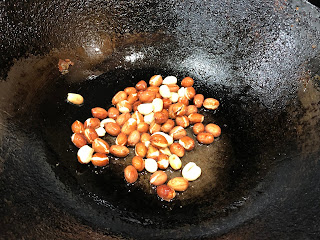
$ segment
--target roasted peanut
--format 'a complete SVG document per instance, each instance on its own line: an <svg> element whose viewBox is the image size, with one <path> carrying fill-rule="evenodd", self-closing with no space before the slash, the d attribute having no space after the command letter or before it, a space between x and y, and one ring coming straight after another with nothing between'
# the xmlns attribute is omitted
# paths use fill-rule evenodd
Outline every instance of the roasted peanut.
<svg viewBox="0 0 320 240"><path fill-rule="evenodd" d="M146 156L147 152L147 148L144 143L140 142L141 143L137 143L135 147L135 153L136 155L142 157L140 158L144 158Z"/></svg>
<svg viewBox="0 0 320 240"><path fill-rule="evenodd" d="M104 127L106 123L111 122L115 123L117 122L113 119L111 118L107 118L102 120L101 119L100 126L100 127Z"/></svg>
<svg viewBox="0 0 320 240"><path fill-rule="evenodd" d="M185 150L190 151L194 149L195 145L195 144L194 140L190 137L189 136L185 136L179 139L179 144L184 147Z"/></svg>
<svg viewBox="0 0 320 240"><path fill-rule="evenodd" d="M160 153L158 149L155 147L151 145L148 147L148 148L146 156L148 158L157 159Z"/></svg>
<svg viewBox="0 0 320 240"><path fill-rule="evenodd" d="M200 123L203 122L204 118L205 117L201 114L197 113L193 113L189 115L188 114L188 118L190 122L190 124Z"/></svg>
<svg viewBox="0 0 320 240"><path fill-rule="evenodd" d="M127 145L130 146L135 146L140 140L140 132L136 130L135 130L131 132L128 137Z"/></svg>
<svg viewBox="0 0 320 240"><path fill-rule="evenodd" d="M162 124L165 123L168 119L169 118L169 114L167 110L165 109L161 110L163 111L158 112L157 111L154 115L155 122L158 124Z"/></svg>
<svg viewBox="0 0 320 240"><path fill-rule="evenodd" d="M151 175L150 180L150 184L152 184L158 186L164 184L167 180L167 174L163 171L159 170L155 172Z"/></svg>
<svg viewBox="0 0 320 240"><path fill-rule="evenodd" d="M151 137L149 133L142 133L141 136L140 141L148 148L150 144L150 139Z"/></svg>
<svg viewBox="0 0 320 240"><path fill-rule="evenodd" d="M162 131L166 133L170 132L174 127L175 125L175 123L172 119L168 119L161 127L161 131Z"/></svg>
<svg viewBox="0 0 320 240"><path fill-rule="evenodd" d="M79 94L72 93L68 93L67 100L67 101L76 105L80 105L83 104L84 100L84 98Z"/></svg>
<svg viewBox="0 0 320 240"><path fill-rule="evenodd" d="M127 113L123 113L119 116L118 117L116 120L116 123L121 127L130 119L131 115L129 112L125 112Z"/></svg>
<svg viewBox="0 0 320 240"><path fill-rule="evenodd" d="M170 152L173 154L177 155L179 157L183 157L185 153L185 150L183 146L176 142L172 144L171 143L169 150L170 148Z"/></svg>
<svg viewBox="0 0 320 240"><path fill-rule="evenodd" d="M157 171L158 167L156 160L155 160L151 158L147 158L146 160L145 158L145 168L148 172L153 173Z"/></svg>
<svg viewBox="0 0 320 240"><path fill-rule="evenodd" d="M144 81L142 80L138 82L135 87L137 91L143 91L147 89L147 83Z"/></svg>
<svg viewBox="0 0 320 240"><path fill-rule="evenodd" d="M172 169L177 170L179 170L181 168L182 164L181 160L180 159L177 155L173 154L170 156L169 157L169 163Z"/></svg>
<svg viewBox="0 0 320 240"><path fill-rule="evenodd" d="M186 115L188 116L193 113L197 113L198 111L197 107L194 105L191 105L187 106L187 111Z"/></svg>
<svg viewBox="0 0 320 240"><path fill-rule="evenodd" d="M201 94L196 94L194 97L193 101L195 106L198 108L201 108L204 101L204 96Z"/></svg>
<svg viewBox="0 0 320 240"><path fill-rule="evenodd" d="M83 146L78 150L77 155L78 161L82 164L87 164L91 161L93 153L94 153L94 151L90 146L86 145Z"/></svg>
<svg viewBox="0 0 320 240"><path fill-rule="evenodd" d="M204 144L211 144L214 140L214 138L212 134L210 133L204 132L202 132L198 134L197 137L198 142Z"/></svg>
<svg viewBox="0 0 320 240"><path fill-rule="evenodd" d="M137 91L136 88L132 87L128 87L124 89L124 91L129 97L130 94L134 94L138 92Z"/></svg>
<svg viewBox="0 0 320 240"><path fill-rule="evenodd" d="M197 123L195 124L194 124L193 128L193 132L196 136L197 135L202 132L204 132L205 128L203 124L201 123Z"/></svg>
<svg viewBox="0 0 320 240"><path fill-rule="evenodd" d="M135 130L136 130L137 125L137 121L135 119L131 118L129 119L128 120L123 126L122 125L121 132L122 132L128 136L129 134Z"/></svg>
<svg viewBox="0 0 320 240"><path fill-rule="evenodd" d="M108 143L107 142L100 138L96 138L93 142L92 145L92 149L93 147L94 151L98 153L109 154L109 148L110 148Z"/></svg>
<svg viewBox="0 0 320 240"><path fill-rule="evenodd" d="M138 96L138 94L137 93L133 93L128 96L127 101L130 102L128 103L132 105L133 104L139 99Z"/></svg>
<svg viewBox="0 0 320 240"><path fill-rule="evenodd" d="M187 87L185 92L185 96L188 97L186 98L190 100L193 99L196 93L194 88L192 87Z"/></svg>
<svg viewBox="0 0 320 240"><path fill-rule="evenodd" d="M136 170L140 172L144 169L145 165L143 158L139 156L135 156L135 158L134 156L132 160L132 164L136 169Z"/></svg>
<svg viewBox="0 0 320 240"><path fill-rule="evenodd" d="M103 119L107 118L108 114L107 110L103 109L105 108L98 107L94 107L96 108L92 108L91 111L92 115L94 118Z"/></svg>
<svg viewBox="0 0 320 240"><path fill-rule="evenodd" d="M111 118L115 120L119 115L120 114L118 109L114 107L110 107L112 108L109 108L108 113L109 118Z"/></svg>
<svg viewBox="0 0 320 240"><path fill-rule="evenodd" d="M162 99L163 103L163 109L168 109L169 107L172 103L172 101L168 98L164 99Z"/></svg>
<svg viewBox="0 0 320 240"><path fill-rule="evenodd" d="M164 148L159 149L160 155L159 156L161 155L162 154L169 156L171 156L172 155L168 147ZM172 144L171 142L170 146ZM159 157L158 158L159 161Z"/></svg>
<svg viewBox="0 0 320 240"><path fill-rule="evenodd" d="M177 93L180 88L177 84L167 84L168 87L171 93Z"/></svg>
<svg viewBox="0 0 320 240"><path fill-rule="evenodd" d="M192 87L194 83L194 80L190 77L185 77L181 82L181 86L186 87Z"/></svg>
<svg viewBox="0 0 320 240"><path fill-rule="evenodd" d="M135 111L132 115L131 117L135 119L137 121L137 125L138 124L142 122L144 122L144 118L142 114L137 111Z"/></svg>
<svg viewBox="0 0 320 240"><path fill-rule="evenodd" d="M132 105L126 100L122 100L124 101L120 101L119 104L118 102L116 106L120 113L128 113L132 111Z"/></svg>
<svg viewBox="0 0 320 240"><path fill-rule="evenodd" d="M139 93L139 101L142 103L151 103L155 98L156 93L152 91L149 90L145 90L147 91L143 91L140 95Z"/></svg>
<svg viewBox="0 0 320 240"><path fill-rule="evenodd" d="M178 116L175 120L177 125L182 127L185 128L186 128L190 125L189 120L187 116Z"/></svg>
<svg viewBox="0 0 320 240"><path fill-rule="evenodd" d="M155 147L160 148L166 148L168 146L168 142L166 138L162 135L158 134L153 134L150 139L150 143Z"/></svg>
<svg viewBox="0 0 320 240"><path fill-rule="evenodd" d="M214 138L215 137L219 137L221 134L221 129L218 125L211 123L205 126L205 131L212 134Z"/></svg>
<svg viewBox="0 0 320 240"><path fill-rule="evenodd" d="M170 187L176 191L184 191L188 188L189 184L188 180L183 177L176 177L172 179L166 184Z"/></svg>
<svg viewBox="0 0 320 240"><path fill-rule="evenodd" d="M155 75L151 77L149 81L149 85L152 86L156 86L158 87L162 84L163 80L162 76L160 75Z"/></svg>
<svg viewBox="0 0 320 240"><path fill-rule="evenodd" d="M105 129L108 134L112 136L117 136L120 132L121 128L120 127L117 123L109 122L105 124Z"/></svg>
<svg viewBox="0 0 320 240"><path fill-rule="evenodd" d="M96 153L92 156L91 160L92 164L96 166L102 167L107 165L108 163L109 165L109 159L107 155L102 153Z"/></svg>
<svg viewBox="0 0 320 240"><path fill-rule="evenodd" d="M150 134L152 134L156 132L159 132L161 128L161 125L156 123L154 120L150 125L149 130Z"/></svg>
<svg viewBox="0 0 320 240"><path fill-rule="evenodd" d="M219 101L213 98L208 98L204 100L203 105L206 109L214 110L218 108L219 106Z"/></svg>
<svg viewBox="0 0 320 240"><path fill-rule="evenodd" d="M168 146L172 144L173 142L173 137L165 133L161 132L157 132L152 135L152 136L157 134L161 135L166 138L167 142L168 142Z"/></svg>
<svg viewBox="0 0 320 240"><path fill-rule="evenodd" d="M127 147L119 145L112 145L110 148L110 153L115 156L118 157L126 157L129 153L129 149Z"/></svg>
<svg viewBox="0 0 320 240"><path fill-rule="evenodd" d="M156 97L159 92L159 87L153 86L151 86L147 88L147 90L152 91L156 93ZM161 95L160 96L161 98Z"/></svg>
<svg viewBox="0 0 320 240"><path fill-rule="evenodd" d="M73 133L78 133L83 134L85 129L84 126L80 121L76 120L72 125L71 128Z"/></svg>
<svg viewBox="0 0 320 240"><path fill-rule="evenodd" d="M95 129L99 127L100 127L100 120L97 118L89 118L84 122L84 126L85 130L87 128L91 128Z"/></svg>
<svg viewBox="0 0 320 240"><path fill-rule="evenodd" d="M182 127L181 126L177 126L173 128L169 133L170 136L173 137L174 140L177 140L187 135L187 134L186 130Z"/></svg>
<svg viewBox="0 0 320 240"><path fill-rule="evenodd" d="M127 143L128 139L127 135L121 132L120 132L116 139L116 142L115 140L116 145L120 145L125 146Z"/></svg>
<svg viewBox="0 0 320 240"><path fill-rule="evenodd" d="M168 186L164 184L165 185L161 185L157 187L157 195L161 198L166 201L171 201L176 195L176 194L175 190Z"/></svg>
<svg viewBox="0 0 320 240"><path fill-rule="evenodd" d="M177 117L178 116L182 116L186 114L187 110L187 106L181 103L177 103L172 105L171 104L172 108L172 112L173 112L172 114ZM169 108L169 117L170 115L170 107Z"/></svg>
<svg viewBox="0 0 320 240"><path fill-rule="evenodd" d="M86 140L85 136L79 133L75 133L71 136L71 140L76 147L80 148L85 145L87 144L87 140Z"/></svg>
<svg viewBox="0 0 320 240"><path fill-rule="evenodd" d="M92 144L92 143L95 139L99 137L95 130L96 129L91 128L87 128L86 130L85 128L84 135L88 143Z"/></svg>
<svg viewBox="0 0 320 240"><path fill-rule="evenodd" d="M145 133L149 131L149 124L148 124L145 122L140 122L137 126L137 130L141 133Z"/></svg>
<svg viewBox="0 0 320 240"><path fill-rule="evenodd" d="M182 172L182 176L189 181L193 181L199 178L201 174L201 168L198 166L193 162L189 162L183 169Z"/></svg>
<svg viewBox="0 0 320 240"><path fill-rule="evenodd" d="M189 105L189 101L186 96L182 96L184 97L179 97L178 102L183 104L187 106Z"/></svg>
<svg viewBox="0 0 320 240"><path fill-rule="evenodd" d="M169 158L168 156L164 154L160 154L157 160L158 168L163 169L167 169L169 165Z"/></svg>
<svg viewBox="0 0 320 240"><path fill-rule="evenodd" d="M115 94L115 95L112 99L112 104L115 105L120 102L127 99L127 94L123 91L119 91L119 92Z"/></svg>
<svg viewBox="0 0 320 240"><path fill-rule="evenodd" d="M130 165L129 165L125 168L124 173L125 180L129 183L135 183L133 182L137 181L138 177L138 173L135 167L134 169L134 166Z"/></svg>

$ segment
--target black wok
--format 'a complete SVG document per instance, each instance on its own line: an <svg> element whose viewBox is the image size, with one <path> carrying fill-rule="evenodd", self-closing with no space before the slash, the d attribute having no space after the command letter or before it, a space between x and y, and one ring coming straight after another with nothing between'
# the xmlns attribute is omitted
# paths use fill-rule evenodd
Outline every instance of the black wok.
<svg viewBox="0 0 320 240"><path fill-rule="evenodd" d="M0 90L0 217L0 239L227 239L316 239L320 237L320 174L320 116L319 65L320 10L306 1L270 1L127 1L5 1L1 3L0 48L1 75ZM168 203L158 199L153 188L147 188L145 184L148 174L142 175L140 183L128 186L123 177L123 168L129 161L112 159L109 166L102 168L79 164L76 159L76 149L70 141L70 124L77 119L83 121L89 116L91 107L109 107L112 95L127 86L132 86L142 79L147 80L154 74L175 75L180 80L187 75L194 78L197 92L217 98L222 104L216 112L205 112L207 119L221 125L223 134L209 147L196 146L202 150L186 156L199 162L203 170L201 180L193 182L187 191ZM77 92L85 97L85 105L78 107L66 103L67 92ZM58 71L57 60L70 58L75 64L65 76Z"/></svg>

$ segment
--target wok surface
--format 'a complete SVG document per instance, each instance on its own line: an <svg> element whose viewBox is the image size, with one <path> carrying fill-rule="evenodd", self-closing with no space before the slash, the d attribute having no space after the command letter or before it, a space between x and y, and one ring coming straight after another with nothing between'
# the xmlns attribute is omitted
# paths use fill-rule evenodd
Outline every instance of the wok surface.
<svg viewBox="0 0 320 240"><path fill-rule="evenodd" d="M225 2L214 3L198 1L133 2L129 4L100 1L60 2L50 1L45 4L5 2L1 10L4 22L1 26L1 72L2 78L0 83L1 107L0 193L1 235L2 239L37 238L82 239L86 238L111 239L131 238L138 239L199 239L241 239L312 239L319 236L319 162L320 125L319 60L319 10L305 2L293 1L267 1L263 6L257 1L232 2L227 8ZM97 170L90 166L81 166L73 160L76 150L69 141L71 124L77 117L84 121L94 106L106 107L115 92L154 74L176 75L180 78L189 75L196 80L196 90L207 96L213 96L221 101L220 110L208 116L222 125L223 135L209 151L215 151L217 157L203 162L211 176L203 179L213 184L208 187L191 188L189 194L179 196L173 203L161 203L150 189L144 189L143 185L127 186L121 175L123 165L111 164L107 169ZM71 91L80 92L85 98L85 106L77 108L65 102L66 94ZM57 69L58 58L69 58L76 63L67 75L61 76Z"/></svg>

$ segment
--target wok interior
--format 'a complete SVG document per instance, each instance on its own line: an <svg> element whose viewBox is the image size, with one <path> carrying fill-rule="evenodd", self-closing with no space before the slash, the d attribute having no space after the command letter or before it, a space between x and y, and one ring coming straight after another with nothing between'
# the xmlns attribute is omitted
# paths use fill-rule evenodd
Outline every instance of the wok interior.
<svg viewBox="0 0 320 240"><path fill-rule="evenodd" d="M250 7L243 2L235 3L227 10L221 1L212 6L202 2L135 2L125 6L112 2L98 1L77 5L67 1L53 2L47 6L6 3L5 15L9 26L22 22L23 26L6 32L1 59L3 63L1 89L2 157L3 161L1 184L10 188L2 189L9 217L21 208L19 215L26 226L34 221L44 222L54 216L41 215L47 205L59 208L65 215L75 217L79 225L87 225L92 228L136 238L150 236L181 239L222 234L261 213L266 215L265 221L261 220L261 233L275 228L272 224L273 210L286 209L281 203L289 200L288 209L303 201L310 206L310 212L304 209L300 216L311 214L316 218L311 198L302 201L305 189L310 189L315 199L320 194L316 187L318 164L313 160L319 154L319 98L318 81L314 76L319 71L318 49L312 47L319 37L317 21L310 23L304 11L317 13L304 3L295 3L284 7L271 1L262 6L259 1L250 3ZM208 97L214 96L222 103L215 113L207 112L208 118L222 127L222 136L209 147L197 146L200 151L185 157L195 158L202 165L203 175L185 193L181 194L171 203L160 201L152 188L147 187L148 174L141 176L141 182L128 187L123 178L123 167L130 161L111 159L111 165L101 169L79 164L76 159L76 150L70 140L72 122L77 119L83 121L90 116L90 109L97 106L108 107L113 95L127 86L132 86L141 79L148 80L153 74L174 75L181 79L186 76L194 77L196 91ZM79 108L65 102L67 92L78 92L85 97L85 105ZM67 75L61 76L57 69L58 58L69 58L76 63ZM24 208L33 210L42 217L30 220ZM10 205L10 199L18 199L17 208ZM15 9L27 14L14 15ZM293 9L296 5L300 7L301 14ZM12 223L6 227L15 230Z"/></svg>
<svg viewBox="0 0 320 240"><path fill-rule="evenodd" d="M194 223L199 223L208 219L218 219L231 213L244 204L250 192L261 180L275 161L279 161L279 153L294 154L294 133L288 124L288 114L285 109L279 112L274 112L262 106L257 100L250 96L238 95L233 95L230 89L222 88L218 85L208 88L204 86L203 80L195 78L195 85L196 91L203 94L207 97L214 97L220 100L221 104L220 108L215 112L201 110L206 119L204 123L214 122L221 126L223 134L212 145L208 146L197 144L195 150L182 158L183 166L190 161L196 162L202 169L202 175L200 179L191 183L189 189L183 193L179 193L175 200L169 203L159 200L156 194L155 188L150 186L149 181L150 173L141 174L137 183L129 185L124 181L123 171L126 165L130 164L133 154L133 147L131 153L125 160L111 157L109 166L102 168L97 168L92 165L80 165L76 158L77 149L70 141L71 131L70 127L73 121L78 120L83 122L91 115L91 108L98 106L111 107L111 100L115 93L129 86L133 86L142 79L147 80L151 76L159 73L164 76L175 75L181 80L184 76L192 76L192 72L179 72L173 69L169 70L152 68L150 69L121 69L108 72L94 78L87 79L81 82L71 84L66 81L64 76L59 76L57 80L48 84L46 90L37 95L38 102L31 111L32 115L32 122L37 122L37 129L33 129L45 144L46 150L54 154L46 159L50 164L57 178L76 194L80 194L95 211L95 218L101 218L100 225L106 224L102 213L112 208L119 210L123 219L134 222L140 222L164 228ZM77 92L84 96L85 104L80 107L66 103L66 96L68 92ZM167 170L169 178L181 175L180 171L175 172ZM111 137L105 137L110 145L114 144L115 139ZM188 134L194 137L189 127Z"/></svg>

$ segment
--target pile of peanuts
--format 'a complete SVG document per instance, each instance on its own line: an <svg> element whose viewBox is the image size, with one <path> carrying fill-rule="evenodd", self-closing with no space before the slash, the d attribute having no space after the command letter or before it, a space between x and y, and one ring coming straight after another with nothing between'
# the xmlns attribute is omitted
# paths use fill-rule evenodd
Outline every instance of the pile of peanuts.
<svg viewBox="0 0 320 240"><path fill-rule="evenodd" d="M83 164L91 163L96 166L106 166L109 162L108 154L121 158L126 157L129 153L128 147L134 147L135 154L130 165L124 169L125 180L129 183L137 182L139 172L145 170L151 173L150 184L157 186L157 195L164 200L169 201L176 196L176 191L185 191L189 185L189 181L195 181L201 174L201 168L193 162L187 163L182 170L182 177L175 177L167 182L168 178L164 170L170 166L173 170L180 170L182 166L181 159L187 151L193 150L195 146L193 138L187 136L186 128L193 124L193 132L200 144L211 144L215 138L220 136L221 130L218 125L211 123L203 126L204 115L198 113L198 109L202 107L211 110L218 109L219 101L213 98L206 98L201 94L197 94L193 87L194 81L191 77L185 77L181 82L181 88L177 84L177 77L169 76L163 79L161 75L154 75L149 81L149 88L145 81L141 80L133 87L128 87L116 94L112 99L112 104L116 107L111 107L107 110L100 107L91 108L92 118L87 119L84 124L77 120L71 126L73 133L71 140L79 149L77 154L79 162ZM110 146L102 137L106 134L116 137L115 145Z"/></svg>

